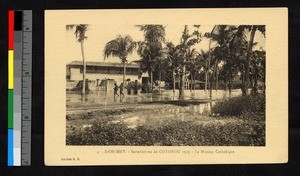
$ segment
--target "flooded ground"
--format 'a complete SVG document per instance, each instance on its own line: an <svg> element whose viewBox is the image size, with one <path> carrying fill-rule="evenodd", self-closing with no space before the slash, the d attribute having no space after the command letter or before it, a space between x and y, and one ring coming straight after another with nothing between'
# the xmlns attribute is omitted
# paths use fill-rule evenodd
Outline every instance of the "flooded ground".
<svg viewBox="0 0 300 176"><path fill-rule="evenodd" d="M118 123L121 122L125 124L128 128L135 128L138 126L146 126L150 128L152 127L165 125L164 124L169 120L184 121L184 122L191 121L195 122L198 121L207 121L208 119L203 117L207 117L210 113L211 111L211 107L216 103L214 102L210 102L212 103L205 103L197 105L183 106L170 106L162 108L157 108L149 112L148 110L137 112L133 114L132 113L116 116L115 120L111 121L114 123Z"/></svg>
<svg viewBox="0 0 300 176"><path fill-rule="evenodd" d="M216 146L220 145L237 146L261 146L265 145L265 123L263 114L259 114L261 120L251 120L234 116L221 116L212 113L212 109L219 100L228 97L224 91L213 91L212 99L208 98L203 90L198 90L194 92L185 91L185 100L178 100L178 94L173 95L172 90L166 90L159 94L156 92L152 94L125 95L124 99L114 98L112 92L89 92L86 97L86 102L82 102L80 92L67 92L66 141L66 145L134 145L141 146L148 145L177 146L181 145L202 146ZM241 90L236 90L232 92L231 97L241 95Z"/></svg>
<svg viewBox="0 0 300 176"><path fill-rule="evenodd" d="M113 92L97 91L91 91L86 96L86 102L82 104L80 92L67 91L67 105L72 104L77 105L72 112L69 106L69 116L73 119L67 123L70 125L83 125L83 127L89 126L94 120L108 118L114 123L124 123L127 127L132 128L139 126L147 126L149 127L162 124L169 120L203 122L207 121L207 117L211 114L211 108L218 100L229 96L227 92L220 90L212 92L212 99L209 99L204 90L197 90L192 92L188 90L185 91L185 101L178 101L178 90L174 94L172 90L162 90L161 95L158 90L153 93L140 93L136 95L125 95L125 97L121 99L118 97L114 99ZM237 96L241 94L240 88L232 91L231 97ZM83 109L80 112L79 109Z"/></svg>
<svg viewBox="0 0 300 176"><path fill-rule="evenodd" d="M86 94L86 102L93 103L102 104L106 104L106 105L120 102L123 103L137 103L144 102L163 101L167 101L178 100L179 95L179 91L177 89L174 94L172 90L162 90L160 94L158 90L156 90L152 93L139 93L136 95L130 94L132 95L127 95L126 92L124 97L115 96L114 98L113 91L91 91ZM205 99L209 98L208 91L206 94L204 90L198 90L192 91L186 90L185 93L185 99L187 100L200 99ZM82 102L82 98L81 93L80 91L67 91L67 95L66 99L67 103L80 103ZM212 100L221 99L229 96L228 92L222 90L218 90L218 91L213 90L212 93ZM231 97L233 97L241 94L241 90L239 89L234 89L233 91L232 89Z"/></svg>
<svg viewBox="0 0 300 176"><path fill-rule="evenodd" d="M89 126L88 124L92 123L95 120L106 118L110 119L112 123L117 123L121 122L125 124L128 128L134 128L138 126L146 126L150 127L152 126L161 125L169 120L186 121L208 120L204 118L209 116L211 111L211 107L216 103L214 101L209 103L198 103L195 105L192 104L183 106L171 104L159 104L159 103L130 107L124 107L109 109L95 110L91 111L91 109L79 115L71 114L73 120L69 120L69 124Z"/></svg>

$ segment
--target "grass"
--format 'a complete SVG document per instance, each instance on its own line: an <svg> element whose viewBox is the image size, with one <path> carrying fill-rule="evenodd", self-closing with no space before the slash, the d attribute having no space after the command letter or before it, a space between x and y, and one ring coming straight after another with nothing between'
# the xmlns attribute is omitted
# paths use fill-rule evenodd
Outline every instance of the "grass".
<svg viewBox="0 0 300 176"><path fill-rule="evenodd" d="M216 103L212 109L212 112L218 114L222 116L241 116L245 114L251 113L258 114L264 114L265 112L265 98L264 94L256 94L254 95L250 95L234 97L229 99L226 99L222 101Z"/></svg>
<svg viewBox="0 0 300 176"><path fill-rule="evenodd" d="M143 146L159 145L166 146L241 146L261 146L265 145L264 141L264 125L260 125L256 123L250 123L243 122L239 123L213 124L199 124L191 122L178 121L172 120L167 123L164 123L165 125L148 128L147 126L139 126L133 129L128 127L122 123L112 123L108 121L97 120L91 126L84 129L85 130L72 131L67 137L67 145L120 145Z"/></svg>

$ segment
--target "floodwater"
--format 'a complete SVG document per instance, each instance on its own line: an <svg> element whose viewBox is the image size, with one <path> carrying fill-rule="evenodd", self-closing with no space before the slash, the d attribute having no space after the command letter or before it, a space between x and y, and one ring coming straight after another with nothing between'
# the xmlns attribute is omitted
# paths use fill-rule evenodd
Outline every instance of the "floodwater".
<svg viewBox="0 0 300 176"><path fill-rule="evenodd" d="M130 103L142 102L165 101L178 100L179 94L178 90L175 91L175 93L171 90L162 90L160 94L158 90L156 90L152 93L138 93L137 95L131 94L129 95L124 92L125 96L114 96L114 91L91 91L86 94L86 102L107 105L121 102ZM196 90L191 92L190 90L185 90L185 100L194 99L209 99L209 92L205 93L205 90ZM82 97L80 91L66 91L67 95L66 99L67 103L78 103L82 102ZM216 100L224 98L229 97L228 92L221 90L216 91L214 89L212 92L212 100ZM233 89L230 97L241 95L241 89Z"/></svg>
<svg viewBox="0 0 300 176"><path fill-rule="evenodd" d="M189 121L205 123L209 122L211 119L208 118L208 114L209 115L211 111L211 107L215 104L215 102L211 102L209 103L205 103L197 105L183 106L185 107L179 106L174 106L170 108L161 109L156 111L151 111L151 114L147 111L138 112L127 114L121 115L116 118L118 119L111 122L116 123L123 122L127 127L131 128L135 128L138 126L145 126L150 128L153 127L161 126L168 122L169 120L184 121Z"/></svg>
<svg viewBox="0 0 300 176"><path fill-rule="evenodd" d="M211 114L211 109L214 105L216 101L223 98L229 97L228 92L221 90L215 91L215 89L212 93L212 100L216 100L212 102L195 105L182 106L170 105L165 108L150 108L149 110L132 112L114 116L112 123L119 123L121 122L125 124L130 128L135 128L138 126L146 126L150 128L153 127L162 125L170 120L187 121L191 121L197 123L208 123L212 120L207 116ZM165 101L178 100L179 95L177 89L175 93L171 90L162 90L160 95L158 90L153 93L139 93L136 95L126 95L122 98L118 97L119 96L114 97L113 92L97 91L92 91L86 94L86 102L93 104L93 103L103 105L116 104L116 106L121 102L126 102L131 103L142 102ZM200 99L204 100L209 98L209 94L206 94L204 90L196 90L192 92L188 90L185 90L185 100L194 99ZM67 91L67 103L78 103L82 102L82 97L80 92L76 91ZM232 90L231 97L237 96L242 94L241 89ZM90 125L89 123L84 125Z"/></svg>

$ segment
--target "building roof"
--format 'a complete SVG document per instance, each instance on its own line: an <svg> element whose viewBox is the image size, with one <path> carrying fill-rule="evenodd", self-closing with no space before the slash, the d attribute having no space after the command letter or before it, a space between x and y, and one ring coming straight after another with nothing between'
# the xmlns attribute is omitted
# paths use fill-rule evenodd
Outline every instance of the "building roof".
<svg viewBox="0 0 300 176"><path fill-rule="evenodd" d="M120 63L112 62L98 62L90 61L86 61L86 66L91 66L112 67L122 67L124 66ZM67 64L67 66L82 66L83 64L83 62L81 61L76 61L78 60L74 61L73 61ZM125 65L127 66L125 67L130 68L140 68L140 65L137 63L129 63Z"/></svg>

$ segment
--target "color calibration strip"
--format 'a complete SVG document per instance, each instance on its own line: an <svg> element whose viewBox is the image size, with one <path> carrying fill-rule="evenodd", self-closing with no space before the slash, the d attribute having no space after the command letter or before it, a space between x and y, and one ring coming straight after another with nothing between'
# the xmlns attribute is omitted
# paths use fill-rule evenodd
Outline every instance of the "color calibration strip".
<svg viewBox="0 0 300 176"><path fill-rule="evenodd" d="M9 21L8 22L8 72L8 166L29 166L31 161L31 82L32 48L32 11L9 11L8 14Z"/></svg>

